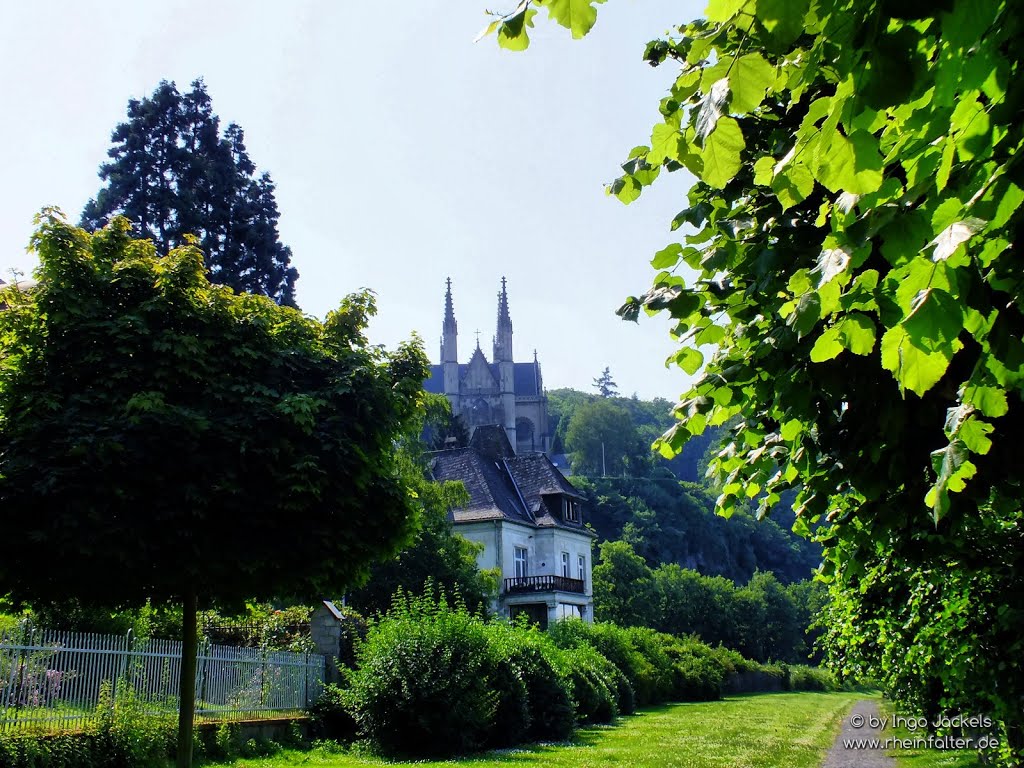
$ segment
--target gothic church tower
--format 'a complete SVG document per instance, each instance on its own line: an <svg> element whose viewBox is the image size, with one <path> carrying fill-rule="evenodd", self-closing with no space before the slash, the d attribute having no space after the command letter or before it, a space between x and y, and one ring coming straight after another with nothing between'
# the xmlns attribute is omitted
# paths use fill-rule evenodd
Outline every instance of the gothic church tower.
<svg viewBox="0 0 1024 768"><path fill-rule="evenodd" d="M478 426L497 425L503 428L517 453L550 451L551 443L548 421L547 403L536 353L532 362L516 363L513 358L513 329L510 314L506 280L503 276L497 299L497 323L493 343L492 361L488 362L478 341L468 363L458 363L457 323L455 319L451 280L447 279L439 364L431 366L431 376L424 385L427 391L446 395L451 403L453 412L461 417L471 432Z"/></svg>

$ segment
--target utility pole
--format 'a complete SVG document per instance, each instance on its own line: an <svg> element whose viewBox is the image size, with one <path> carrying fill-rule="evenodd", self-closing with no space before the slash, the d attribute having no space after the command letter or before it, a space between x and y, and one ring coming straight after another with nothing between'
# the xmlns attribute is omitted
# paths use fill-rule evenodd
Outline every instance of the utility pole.
<svg viewBox="0 0 1024 768"><path fill-rule="evenodd" d="M602 443L602 477L606 477L607 475L605 459L605 445L603 440Z"/></svg>

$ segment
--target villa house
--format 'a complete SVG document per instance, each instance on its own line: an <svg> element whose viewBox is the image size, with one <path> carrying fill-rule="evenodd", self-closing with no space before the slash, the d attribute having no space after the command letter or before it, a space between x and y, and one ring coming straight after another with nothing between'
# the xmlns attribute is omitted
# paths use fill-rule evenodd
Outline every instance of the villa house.
<svg viewBox="0 0 1024 768"><path fill-rule="evenodd" d="M596 535L584 526L583 497L542 452L515 454L503 426L477 426L468 447L433 452L430 463L433 478L438 481L462 481L469 495L469 504L450 512L456 532L484 546L477 559L481 570L497 569L501 577L499 592L493 612L512 618L522 613L543 627L566 616L593 621L592 548Z"/></svg>

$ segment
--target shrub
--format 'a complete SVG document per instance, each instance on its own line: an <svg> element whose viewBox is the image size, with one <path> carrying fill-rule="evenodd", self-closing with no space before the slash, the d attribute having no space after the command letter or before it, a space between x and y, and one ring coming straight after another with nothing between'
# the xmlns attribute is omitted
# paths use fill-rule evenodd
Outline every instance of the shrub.
<svg viewBox="0 0 1024 768"><path fill-rule="evenodd" d="M670 637L666 643L666 653L673 662L672 693L673 699L685 701L706 701L715 700L721 697L723 684L728 674L735 671L734 666L713 649L695 638L678 638Z"/></svg>
<svg viewBox="0 0 1024 768"><path fill-rule="evenodd" d="M482 747L487 741L499 699L492 687L497 671L482 620L458 606L453 608L429 593L416 599L399 596L389 614L371 626L365 641L357 648L358 669L351 674L350 707L361 734L371 739L378 750L390 756L440 757L463 753Z"/></svg>
<svg viewBox="0 0 1024 768"><path fill-rule="evenodd" d="M549 631L554 642L562 648L570 649L584 645L592 647L619 669L627 679L633 691L636 706L643 706L660 701L659 694L662 685L658 678L658 671L635 646L629 630L604 622L591 624L575 619L560 621Z"/></svg>
<svg viewBox="0 0 1024 768"><path fill-rule="evenodd" d="M311 717L314 739L329 739L337 741L351 741L356 735L356 723L351 714L351 706L348 688L328 683L321 694L311 707L309 713Z"/></svg>
<svg viewBox="0 0 1024 768"><path fill-rule="evenodd" d="M789 689L795 691L838 691L840 687L835 677L830 671L820 668L801 665L789 666Z"/></svg>
<svg viewBox="0 0 1024 768"><path fill-rule="evenodd" d="M570 683L561 670L560 657L561 652L546 635L534 629L497 622L486 625L492 650L500 663L515 669L525 691L525 729L517 736L524 741L560 741L569 738L573 731L575 720ZM511 723L503 728L500 711L496 718L496 725L499 731L506 731L492 739L492 743L511 744Z"/></svg>
<svg viewBox="0 0 1024 768"><path fill-rule="evenodd" d="M582 645L563 651L561 660L563 672L570 682L577 720L582 723L610 723L618 713L616 702L617 692L613 665L590 646Z"/></svg>

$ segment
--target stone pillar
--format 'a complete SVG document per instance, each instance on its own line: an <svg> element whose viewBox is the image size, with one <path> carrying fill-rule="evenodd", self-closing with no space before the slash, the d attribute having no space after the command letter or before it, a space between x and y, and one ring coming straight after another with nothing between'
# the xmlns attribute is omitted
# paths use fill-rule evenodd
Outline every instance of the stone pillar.
<svg viewBox="0 0 1024 768"><path fill-rule="evenodd" d="M340 681L338 662L342 632L342 614L331 601L324 601L314 611L310 620L311 636L318 652L326 656L326 682L336 684Z"/></svg>

